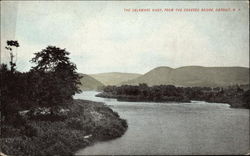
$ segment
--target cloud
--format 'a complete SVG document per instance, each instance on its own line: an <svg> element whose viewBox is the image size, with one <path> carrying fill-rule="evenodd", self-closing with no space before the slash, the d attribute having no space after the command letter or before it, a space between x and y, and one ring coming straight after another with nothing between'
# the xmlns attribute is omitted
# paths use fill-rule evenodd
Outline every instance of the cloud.
<svg viewBox="0 0 250 156"><path fill-rule="evenodd" d="M248 10L244 5L237 5L243 11L236 13L205 13L127 13L122 10L125 8L135 8L184 7L183 3L163 2L158 3L148 2L121 2L117 3L101 2L79 2L71 3L67 2L63 3L55 2L25 2L18 6L18 11L16 37L20 42L21 46L19 49L19 60L24 63L33 58L33 53L45 48L48 44L66 48L71 54L72 61L76 63L79 71L85 73L111 72L112 71L144 73L153 68L159 66L164 66L176 67L188 65L217 66L248 66L248 61L249 42L247 17L249 17ZM213 2L208 5L215 7L236 5L236 4L217 3ZM191 3L189 7L204 7L204 3ZM29 64L23 64L23 69L28 69ZM235 23L231 21L239 17Z"/></svg>

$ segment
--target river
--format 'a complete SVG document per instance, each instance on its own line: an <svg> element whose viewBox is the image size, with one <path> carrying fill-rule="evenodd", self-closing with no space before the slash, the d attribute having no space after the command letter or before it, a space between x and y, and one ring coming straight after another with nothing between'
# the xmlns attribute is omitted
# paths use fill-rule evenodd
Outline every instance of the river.
<svg viewBox="0 0 250 156"><path fill-rule="evenodd" d="M122 137L110 141L98 142L93 145L80 150L76 152L76 155L120 155L124 154L129 155L156 155L160 154L169 155L203 155L226 154L246 154L249 150L249 110L245 109L231 109L228 104L209 103L197 101L192 101L192 103L167 103L133 102L120 102L115 99L110 99L95 97L96 92L90 91L74 96L77 98L95 101L104 102L109 106L128 122L128 129Z"/></svg>

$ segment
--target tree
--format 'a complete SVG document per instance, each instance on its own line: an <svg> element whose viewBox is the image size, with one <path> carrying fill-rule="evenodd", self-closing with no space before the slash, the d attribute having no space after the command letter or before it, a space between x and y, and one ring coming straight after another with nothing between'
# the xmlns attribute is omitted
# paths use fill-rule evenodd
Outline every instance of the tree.
<svg viewBox="0 0 250 156"><path fill-rule="evenodd" d="M33 67L31 71L36 78L32 78L37 80L35 85L36 91L36 97L40 105L46 106L50 106L65 105L72 100L72 96L76 93L80 93L81 91L78 86L79 86L81 77L77 74L76 69L76 65L70 62L68 55L70 54L65 49L61 49L57 47L53 46L48 46L47 48L42 50L41 52L35 53L35 57L30 61L37 65Z"/></svg>
<svg viewBox="0 0 250 156"><path fill-rule="evenodd" d="M11 71L14 72L15 71L16 61L14 63L14 61L13 58L14 60L13 47L16 47L16 52L17 52L17 47L18 49L19 45L18 41L11 40L7 40L7 46L5 47L8 51L9 50L11 60L10 61ZM16 57L17 57L17 53L16 53Z"/></svg>
<svg viewBox="0 0 250 156"><path fill-rule="evenodd" d="M20 46L19 45L18 41L8 40L6 41L7 45L5 48L9 51L10 55L10 65L11 69L9 70L7 66L7 64L1 64L0 67L0 97L1 95L0 101L1 107L0 105L1 116L3 121L9 121L9 119L14 119L14 116L16 116L18 111L18 109L20 109L19 101L18 100L20 96L20 95L17 91L21 88L23 83L19 83L21 84L19 85L18 81L20 78L20 74L17 72L15 72L16 61L14 61L14 57L13 50L14 47L18 48ZM16 52L16 56L17 58L17 54Z"/></svg>

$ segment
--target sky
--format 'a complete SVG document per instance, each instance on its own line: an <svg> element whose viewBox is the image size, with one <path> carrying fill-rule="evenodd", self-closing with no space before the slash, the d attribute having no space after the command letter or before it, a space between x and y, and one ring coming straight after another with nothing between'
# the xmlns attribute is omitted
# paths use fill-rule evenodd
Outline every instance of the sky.
<svg viewBox="0 0 250 156"><path fill-rule="evenodd" d="M174 68L191 65L206 66L236 66L249 67L249 3L246 1L225 1L221 2L213 1L194 1L190 2L180 1L175 2L171 1L92 1L24 1L20 2L14 1L1 1L1 62L9 62L10 59L9 54L4 48L6 45L6 40L18 40L20 46L15 53L17 54L16 61L18 71L27 71L34 65L29 62L36 52L38 52L50 45L57 46L65 49L70 52L71 61L75 63L79 72L88 74L108 72L116 72L145 73L154 68L160 66L168 66ZM164 9L166 8L180 9L205 8L235 8L237 11L207 12L194 12L184 11L180 12L176 11L172 12L153 12L152 9ZM151 9L151 12L132 12L133 9ZM124 10L131 9L130 11Z"/></svg>

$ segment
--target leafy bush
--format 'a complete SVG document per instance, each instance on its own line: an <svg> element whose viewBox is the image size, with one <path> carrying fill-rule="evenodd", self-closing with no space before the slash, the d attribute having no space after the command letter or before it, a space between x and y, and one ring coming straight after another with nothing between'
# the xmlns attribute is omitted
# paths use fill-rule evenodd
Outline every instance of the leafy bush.
<svg viewBox="0 0 250 156"><path fill-rule="evenodd" d="M83 125L82 121L78 118L69 118L71 119L67 120L67 123L66 123L68 127L75 129L82 130L83 129Z"/></svg>

